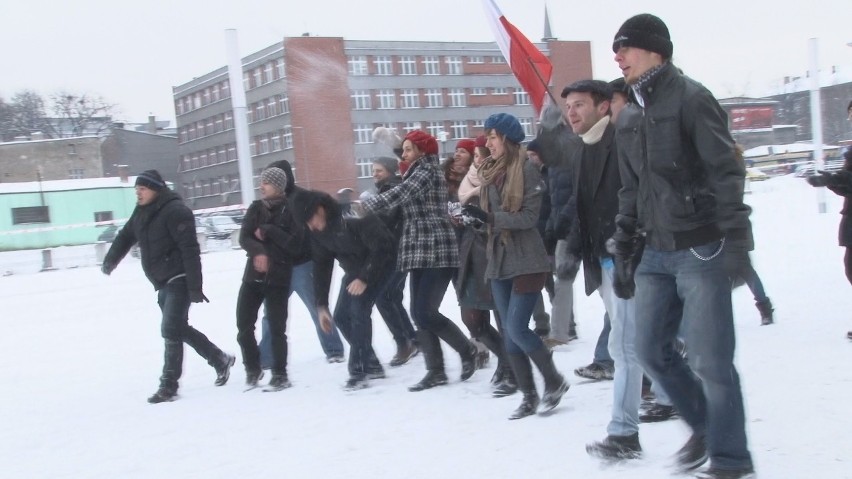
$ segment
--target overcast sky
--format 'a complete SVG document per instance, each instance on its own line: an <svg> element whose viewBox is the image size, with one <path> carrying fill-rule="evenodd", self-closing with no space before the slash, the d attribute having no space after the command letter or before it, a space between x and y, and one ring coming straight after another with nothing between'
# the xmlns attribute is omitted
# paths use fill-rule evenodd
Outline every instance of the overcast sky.
<svg viewBox="0 0 852 479"><path fill-rule="evenodd" d="M276 0L146 0L138 2L107 0L33 0L23 1L3 0L0 4L0 65L0 97L7 100L17 91L30 88L46 96L60 89L98 95L119 106L121 120L143 122L149 114L174 121L172 87L225 65L224 29L237 28L242 56L301 33L364 40L493 41L480 0ZM674 45L674 61L689 75L708 86L718 97L765 94L785 76L800 76L808 70L808 38L819 37L820 69L852 68L852 0L722 0L695 2L681 0L595 1L548 0L553 35L562 40L591 40L594 76L608 81L618 75L610 44L620 24L632 14L647 12L659 15L668 25ZM543 36L545 0L496 0L505 17L535 42Z"/></svg>

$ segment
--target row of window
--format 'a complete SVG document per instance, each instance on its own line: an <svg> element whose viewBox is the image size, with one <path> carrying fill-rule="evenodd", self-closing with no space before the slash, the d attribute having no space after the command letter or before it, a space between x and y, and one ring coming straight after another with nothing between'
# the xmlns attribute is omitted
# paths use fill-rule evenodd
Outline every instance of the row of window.
<svg viewBox="0 0 852 479"><path fill-rule="evenodd" d="M253 136L249 144L250 154L252 157L272 152L284 150L293 148L292 128L288 125L282 129L271 132Z"/></svg>
<svg viewBox="0 0 852 479"><path fill-rule="evenodd" d="M184 172L200 168L237 160L236 143L229 143L231 144L222 145L212 148L183 155L181 155L180 171Z"/></svg>
<svg viewBox="0 0 852 479"><path fill-rule="evenodd" d="M230 98L229 81L227 79L210 86L203 89L186 95L175 100L175 108L177 115L181 115L193 111L202 107L218 101Z"/></svg>
<svg viewBox="0 0 852 479"><path fill-rule="evenodd" d="M428 133L443 143L455 139L471 138L482 133L484 126L484 119L466 120L453 121L449 123L449 131L445 130L447 125L445 121L416 122L367 124L355 124L353 130L356 144L362 144L373 143L372 133L378 126L401 132L401 137L415 130L425 129ZM533 136L534 118L517 118L527 136ZM442 147L446 147L448 152L452 151L451 146L442 143Z"/></svg>
<svg viewBox="0 0 852 479"><path fill-rule="evenodd" d="M247 109L247 118L249 123L260 121L277 116L289 113L289 100L287 96L283 95L275 95L249 105Z"/></svg>
<svg viewBox="0 0 852 479"><path fill-rule="evenodd" d="M396 109L398 105L402 109L454 107L467 107L467 88L430 88L428 89L404 89L352 90L350 94L352 110L372 110L376 104L376 109ZM524 90L514 89L513 94L515 105L530 105L529 95ZM488 94L488 88L471 88L469 93L473 96L479 96ZM509 95L509 88L491 88L491 95Z"/></svg>
<svg viewBox="0 0 852 479"><path fill-rule="evenodd" d="M233 121L233 115L231 111L209 117L189 124L181 127L178 130L179 143L181 144L215 134L224 131L229 130L234 128Z"/></svg>
<svg viewBox="0 0 852 479"><path fill-rule="evenodd" d="M423 56L405 55L396 57L390 56L376 56L370 57L362 55L354 55L347 58L349 76L364 76L370 74L370 59L372 59L373 73L380 76L401 75L463 75L463 64L461 56ZM494 64L506 64L505 58L501 55L494 56L473 56L467 58L467 64L483 64L487 60Z"/></svg>
<svg viewBox="0 0 852 479"><path fill-rule="evenodd" d="M280 79L285 78L285 62L283 57L265 63L257 67L244 72L243 77L244 90L247 91Z"/></svg>
<svg viewBox="0 0 852 479"><path fill-rule="evenodd" d="M185 199L190 199L200 197L241 191L240 187L239 176L225 175L217 178L213 178L201 180L197 180L191 183L182 183Z"/></svg>

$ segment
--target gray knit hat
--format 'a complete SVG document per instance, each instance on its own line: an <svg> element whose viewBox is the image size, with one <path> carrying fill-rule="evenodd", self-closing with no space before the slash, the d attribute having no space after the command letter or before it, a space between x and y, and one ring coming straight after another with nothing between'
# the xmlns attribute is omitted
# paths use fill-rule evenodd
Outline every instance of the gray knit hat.
<svg viewBox="0 0 852 479"><path fill-rule="evenodd" d="M382 156L374 159L373 162L374 164L378 164L385 168L391 175L396 175L399 169L399 165L397 159L389 157Z"/></svg>
<svg viewBox="0 0 852 479"><path fill-rule="evenodd" d="M287 175L281 168L273 167L264 169L260 178L261 183L265 182L273 186L283 194L285 192L287 184Z"/></svg>

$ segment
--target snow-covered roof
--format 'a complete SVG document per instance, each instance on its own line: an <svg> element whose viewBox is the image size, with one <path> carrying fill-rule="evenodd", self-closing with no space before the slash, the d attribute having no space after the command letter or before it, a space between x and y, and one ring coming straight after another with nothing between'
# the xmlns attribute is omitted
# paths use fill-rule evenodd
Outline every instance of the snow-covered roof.
<svg viewBox="0 0 852 479"><path fill-rule="evenodd" d="M19 144L45 143L50 142L70 141L84 139L98 139L99 137L95 135L83 135L81 136L67 137L50 139L48 138L37 140L23 140L4 142L0 142L0 146Z"/></svg>
<svg viewBox="0 0 852 479"><path fill-rule="evenodd" d="M107 188L134 188L136 176L131 176L125 183L118 177L79 179L55 180L47 181L0 183L0 194L19 193L26 193L42 191L47 192L66 191ZM172 185L171 181L166 184Z"/></svg>
<svg viewBox="0 0 852 479"><path fill-rule="evenodd" d="M754 157L768 156L770 153L769 149L772 148L772 154L799 153L806 152L810 152L814 150L814 145L811 143L791 143L793 144L775 145L763 145L746 150L743 154L745 158ZM840 148L838 146L828 145L823 145L823 150L834 149Z"/></svg>

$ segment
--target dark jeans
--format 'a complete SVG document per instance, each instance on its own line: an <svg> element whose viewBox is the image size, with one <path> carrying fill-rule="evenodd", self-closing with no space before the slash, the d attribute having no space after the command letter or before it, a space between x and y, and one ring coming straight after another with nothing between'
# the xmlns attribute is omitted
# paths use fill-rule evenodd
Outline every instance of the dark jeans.
<svg viewBox="0 0 852 479"><path fill-rule="evenodd" d="M183 350L183 343L188 344L192 348L213 367L219 365L225 354L203 334L188 324L188 312L191 303L189 299L185 278L178 278L171 281L158 291L158 303L162 313L161 334L165 342L164 363L160 386L176 392L178 388L178 381L182 374Z"/></svg>
<svg viewBox="0 0 852 479"><path fill-rule="evenodd" d="M609 352L608 346L611 327L611 322L608 313L605 313L603 320L603 327L598 338L594 352L593 363L595 363L612 369L614 365L614 362Z"/></svg>
<svg viewBox="0 0 852 479"><path fill-rule="evenodd" d="M737 271L737 276L743 279L751 291L756 303L765 303L769 301L769 299L766 294L761 280L753 267L751 260L741 263Z"/></svg>
<svg viewBox="0 0 852 479"><path fill-rule="evenodd" d="M387 286L376 298L375 305L391 333L394 340L398 346L404 346L406 342L415 340L415 331L408 313L403 305L404 292L407 273L394 270L390 275L387 281Z"/></svg>
<svg viewBox="0 0 852 479"><path fill-rule="evenodd" d="M268 329L268 335L271 346L272 358L270 366L274 375L281 375L286 374L287 359L287 347L286 324L288 313L287 293L289 289L287 285L272 286L266 283L253 281L254 282L243 282L238 295L236 312L238 333L237 340L241 348L244 366L246 370L256 372L261 370L260 352L255 334L255 327L260 306L266 302Z"/></svg>
<svg viewBox="0 0 852 479"><path fill-rule="evenodd" d="M848 280L851 285L852 283L852 247L846 247L845 250L844 261L845 273Z"/></svg>
<svg viewBox="0 0 852 479"><path fill-rule="evenodd" d="M524 293L517 293L512 290L513 280L509 279L491 279L491 286L495 304L502 324L505 345L507 354L527 354L545 347L540 337L529 329L529 323L535 304L540 298L540 292Z"/></svg>
<svg viewBox="0 0 852 479"><path fill-rule="evenodd" d="M417 327L437 333L443 329L448 323L453 323L449 319L440 313L439 309L447 289L457 268L436 268L414 269L410 272L411 287L410 310L411 315Z"/></svg>
<svg viewBox="0 0 852 479"><path fill-rule="evenodd" d="M308 310L315 327L318 339L324 352L327 357L337 356L342 357L344 353L344 348L336 327L332 329L331 333L326 333L320 328L316 308L316 301L313 282L313 274L314 264L312 260L293 267L289 291L284 300L286 303L295 291ZM261 326L262 334L260 344L261 360L264 370L272 366L272 350L268 332L267 312L265 311Z"/></svg>
<svg viewBox="0 0 852 479"><path fill-rule="evenodd" d="M735 336L731 298L731 285L723 264L723 253L709 260L698 259L697 254L708 259L719 249L720 241L683 251L665 252L646 247L635 275L636 288L637 352L646 373L664 389L680 414L696 433L704 433L712 465L721 469L746 469L752 467L745 430L745 416L739 376L734 365ZM680 330L689 351L688 363L673 347Z"/></svg>
<svg viewBox="0 0 852 479"><path fill-rule="evenodd" d="M377 358L372 345L372 324L371 313L376 300L384 291L393 276L386 276L384 281L374 284L370 284L362 294L357 296L351 295L346 289L350 282L354 280L355 276L345 274L342 280L332 319L350 346L349 361L348 366L350 377L362 379L370 372L379 372L383 369Z"/></svg>

